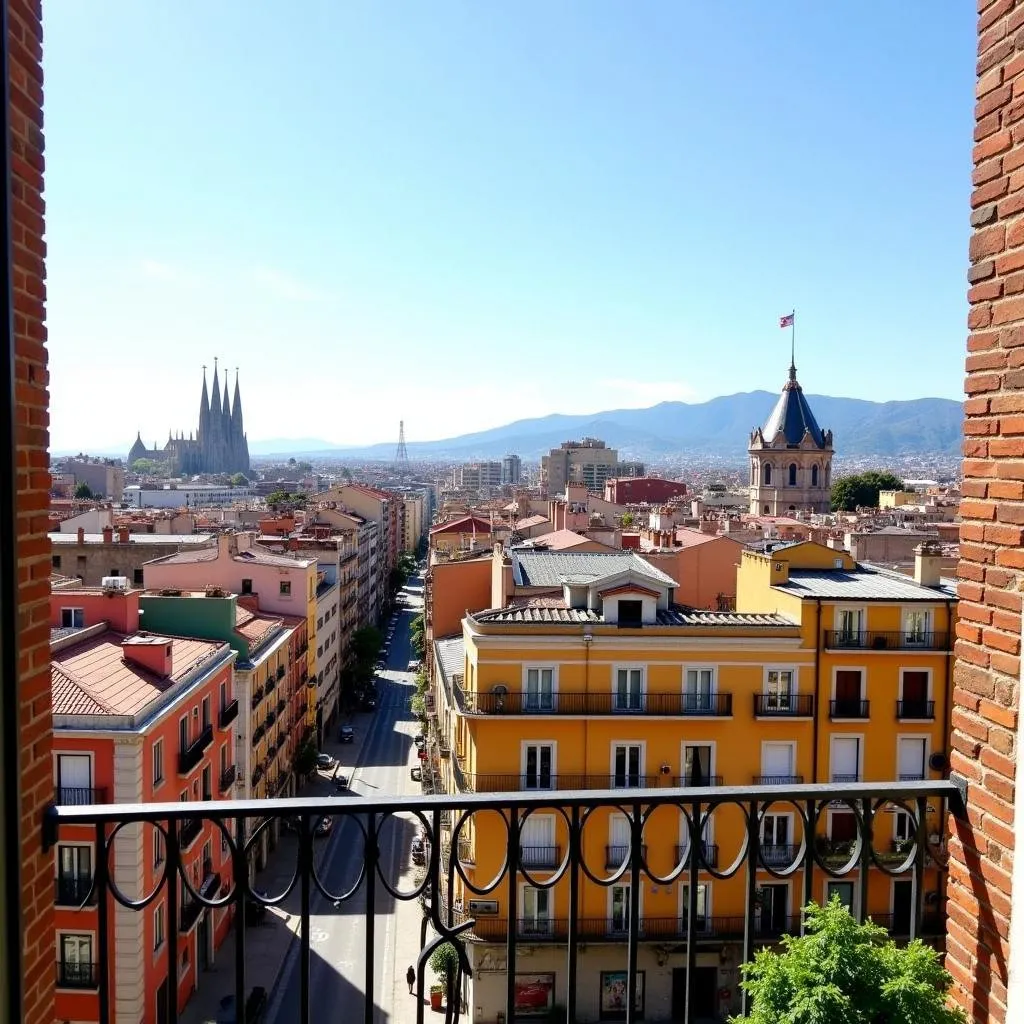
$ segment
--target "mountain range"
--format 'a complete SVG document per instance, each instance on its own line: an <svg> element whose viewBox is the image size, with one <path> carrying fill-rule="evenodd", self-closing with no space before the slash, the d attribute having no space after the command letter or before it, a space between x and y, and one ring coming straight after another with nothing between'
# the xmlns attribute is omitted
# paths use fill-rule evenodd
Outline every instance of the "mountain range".
<svg viewBox="0 0 1024 1024"><path fill-rule="evenodd" d="M703 403L664 402L648 408L611 410L581 415L557 414L515 421L503 426L434 441L407 443L411 460L497 458L512 451L532 461L564 441L588 436L600 438L627 457L650 458L692 452L743 460L751 429L765 421L779 396L763 390L719 397ZM880 403L850 398L810 395L806 396L820 425L833 431L836 453L843 458L929 454L955 455L961 450L963 411L961 403L945 398L924 398ZM337 446L311 439L250 442L251 454L262 458L272 455L376 459L387 461L394 459L395 442L363 446Z"/></svg>

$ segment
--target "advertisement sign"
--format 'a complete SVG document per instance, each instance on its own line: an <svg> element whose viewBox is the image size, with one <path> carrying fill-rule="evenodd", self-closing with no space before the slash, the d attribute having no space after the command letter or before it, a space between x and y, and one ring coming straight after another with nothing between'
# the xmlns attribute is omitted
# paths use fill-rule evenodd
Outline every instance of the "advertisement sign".
<svg viewBox="0 0 1024 1024"><path fill-rule="evenodd" d="M555 973L537 974L522 974L516 973L514 985L514 1005L517 1016L548 1016L554 1004Z"/></svg>
<svg viewBox="0 0 1024 1024"><path fill-rule="evenodd" d="M601 972L600 981L600 1009L602 1019L625 1019L627 1006L627 974L624 970L614 972ZM636 978L636 997L634 1010L636 1014L642 1016L644 1011L645 971L638 971Z"/></svg>

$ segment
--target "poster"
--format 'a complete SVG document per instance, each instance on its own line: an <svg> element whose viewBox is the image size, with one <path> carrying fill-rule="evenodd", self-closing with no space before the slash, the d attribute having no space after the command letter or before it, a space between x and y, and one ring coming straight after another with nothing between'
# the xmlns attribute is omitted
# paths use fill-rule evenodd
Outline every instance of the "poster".
<svg viewBox="0 0 1024 1024"><path fill-rule="evenodd" d="M528 1016L548 1016L554 1004L555 973L535 974L522 974L516 973L514 985L514 1006L517 1015Z"/></svg>
<svg viewBox="0 0 1024 1024"><path fill-rule="evenodd" d="M624 1019L626 1015L627 1001L627 971L601 972L600 981L601 986L600 999L601 1017L605 1019ZM638 971L636 978L636 990L635 1013L642 1016L644 1008L645 971Z"/></svg>

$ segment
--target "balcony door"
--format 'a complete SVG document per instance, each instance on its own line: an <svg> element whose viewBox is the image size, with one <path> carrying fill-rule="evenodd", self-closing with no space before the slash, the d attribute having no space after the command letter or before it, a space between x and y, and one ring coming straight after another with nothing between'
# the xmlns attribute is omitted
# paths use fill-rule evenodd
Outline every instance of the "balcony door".
<svg viewBox="0 0 1024 1024"><path fill-rule="evenodd" d="M926 753L926 739L919 737L901 737L898 741L898 780L903 781L917 781L925 778Z"/></svg>
<svg viewBox="0 0 1024 1024"><path fill-rule="evenodd" d="M926 718L929 686L929 675L928 671L908 670L902 673L902 690L903 712L904 717L913 718Z"/></svg>
<svg viewBox="0 0 1024 1024"><path fill-rule="evenodd" d="M893 880L892 926L891 933L897 936L910 936L911 922L913 907L913 882L909 880Z"/></svg>
<svg viewBox="0 0 1024 1024"><path fill-rule="evenodd" d="M524 935L547 935L551 929L551 892L547 889L541 889L524 885L522 895L523 914L522 919L522 931Z"/></svg>
<svg viewBox="0 0 1024 1024"><path fill-rule="evenodd" d="M630 888L626 885L611 885L609 901L610 905L610 932L622 934L628 933L630 914Z"/></svg>
<svg viewBox="0 0 1024 1024"><path fill-rule="evenodd" d="M527 869L532 868L554 866L555 856L555 819L553 815L532 814L524 823L520 836L521 856L522 863Z"/></svg>
<svg viewBox="0 0 1024 1024"><path fill-rule="evenodd" d="M684 748L683 757L683 767L684 785L693 786L705 786L711 784L712 774L712 747L708 745L692 745L686 744Z"/></svg>
<svg viewBox="0 0 1024 1024"><path fill-rule="evenodd" d="M862 697L862 673L858 670L837 670L835 684L835 716L841 718L860 717L860 708Z"/></svg>
<svg viewBox="0 0 1024 1024"><path fill-rule="evenodd" d="M787 926L789 903L789 885L783 883L760 886L760 899L755 909L755 929L759 935L779 935L785 932Z"/></svg>
<svg viewBox="0 0 1024 1024"><path fill-rule="evenodd" d="M765 698L764 705L766 711L784 712L790 710L793 692L793 672L789 670L768 670L765 682Z"/></svg>
<svg viewBox="0 0 1024 1024"><path fill-rule="evenodd" d="M794 775L794 748L792 743L767 742L762 745L762 775L775 780L788 781Z"/></svg>
<svg viewBox="0 0 1024 1024"><path fill-rule="evenodd" d="M859 646L861 642L861 635L863 628L863 618L864 614L862 609L840 609L837 614L837 638L841 646Z"/></svg>
<svg viewBox="0 0 1024 1024"><path fill-rule="evenodd" d="M60 792L60 803L77 805L92 803L92 770L91 759L88 755L68 754L59 754L57 765L57 785Z"/></svg>
<svg viewBox="0 0 1024 1024"><path fill-rule="evenodd" d="M639 668L619 668L616 673L615 710L622 712L638 712L642 710L642 699L643 671Z"/></svg>
<svg viewBox="0 0 1024 1024"><path fill-rule="evenodd" d="M61 963L64 983L72 986L88 984L91 980L93 968L93 940L91 935L71 934L63 934L60 939Z"/></svg>
<svg viewBox="0 0 1024 1024"><path fill-rule="evenodd" d="M831 751L831 782L839 784L858 782L860 769L861 741L860 737L833 737Z"/></svg>
<svg viewBox="0 0 1024 1024"><path fill-rule="evenodd" d="M526 710L533 712L551 711L553 707L553 670L549 668L527 669L526 688Z"/></svg>
<svg viewBox="0 0 1024 1024"><path fill-rule="evenodd" d="M640 744L616 744L613 748L613 788L634 788L641 786L642 766L642 748Z"/></svg>
<svg viewBox="0 0 1024 1024"><path fill-rule="evenodd" d="M92 855L92 847L85 845L62 845L58 847L59 865L59 878L62 888L66 886L72 889L83 887L81 894L83 898L91 883L92 873L91 863Z"/></svg>
<svg viewBox="0 0 1024 1024"><path fill-rule="evenodd" d="M623 814L613 814L610 819L610 839L609 854L606 859L608 867L612 869L617 869L630 857L631 831L629 819Z"/></svg>
<svg viewBox="0 0 1024 1024"><path fill-rule="evenodd" d="M691 713L710 713L713 709L713 693L714 671L710 669L691 669L687 671L684 692L684 711Z"/></svg>
<svg viewBox="0 0 1024 1024"><path fill-rule="evenodd" d="M915 646L922 647L927 645L930 628L930 612L925 609L909 609L904 614L904 641L907 646Z"/></svg>
<svg viewBox="0 0 1024 1024"><path fill-rule="evenodd" d="M766 814L762 820L761 837L761 854L764 862L773 866L788 865L793 859L790 854L791 834L791 823L789 814Z"/></svg>
<svg viewBox="0 0 1024 1024"><path fill-rule="evenodd" d="M524 749L524 766L523 789L551 789L553 780L554 744L527 744Z"/></svg>

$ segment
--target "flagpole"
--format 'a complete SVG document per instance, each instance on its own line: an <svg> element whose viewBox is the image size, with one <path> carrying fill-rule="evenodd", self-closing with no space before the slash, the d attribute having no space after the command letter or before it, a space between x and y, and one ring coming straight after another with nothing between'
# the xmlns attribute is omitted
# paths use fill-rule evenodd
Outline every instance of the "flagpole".
<svg viewBox="0 0 1024 1024"><path fill-rule="evenodd" d="M791 367L795 368L795 307L791 313Z"/></svg>

